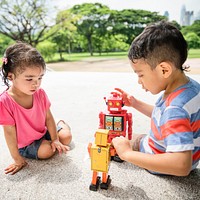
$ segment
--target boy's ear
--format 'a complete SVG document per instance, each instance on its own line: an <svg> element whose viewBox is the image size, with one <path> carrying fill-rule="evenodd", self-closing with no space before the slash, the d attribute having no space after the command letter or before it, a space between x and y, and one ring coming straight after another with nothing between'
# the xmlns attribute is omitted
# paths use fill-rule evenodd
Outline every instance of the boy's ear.
<svg viewBox="0 0 200 200"><path fill-rule="evenodd" d="M172 71L172 66L167 62L161 62L159 65L162 75L164 78L167 78L171 75Z"/></svg>

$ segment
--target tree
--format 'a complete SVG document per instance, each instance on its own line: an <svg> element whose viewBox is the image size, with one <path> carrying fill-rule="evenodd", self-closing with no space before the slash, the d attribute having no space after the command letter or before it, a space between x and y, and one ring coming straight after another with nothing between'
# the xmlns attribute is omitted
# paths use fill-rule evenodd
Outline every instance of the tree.
<svg viewBox="0 0 200 200"><path fill-rule="evenodd" d="M114 10L112 11L108 19L108 21L110 29L112 29L112 34L122 34L126 36L128 40L124 41L128 44L130 44L134 38L142 32L144 28L147 24L162 20L167 18L164 16L158 15L157 12L153 12L142 10L125 9L120 11Z"/></svg>
<svg viewBox="0 0 200 200"><path fill-rule="evenodd" d="M45 40L44 34L52 25L52 19L49 18L50 15L49 15L46 2L45 0L39 0L41 1L35 0L1 0L0 3L0 33L12 39L13 40L18 41L16 40L24 41L34 46L35 46L40 42ZM51 35L47 35L48 37Z"/></svg>
<svg viewBox="0 0 200 200"><path fill-rule="evenodd" d="M195 33L200 37L200 20L196 20L191 26L186 26L181 29L182 33L185 35L190 32L194 32Z"/></svg>
<svg viewBox="0 0 200 200"><path fill-rule="evenodd" d="M190 32L186 34L185 38L188 44L188 47L191 48L197 49L200 48L200 38L197 34L193 32Z"/></svg>
<svg viewBox="0 0 200 200"><path fill-rule="evenodd" d="M78 20L78 16L73 15L70 10L63 10L65 11L61 11L57 14L56 21L57 22L55 26L53 27L52 28L50 32L53 31L54 33L54 29L58 30L53 36L52 34L51 40L57 44L57 48L60 55L60 60L64 60L63 55L62 57L62 52L66 50L67 47L68 49L68 53L71 53L71 42L73 42L75 34L75 32L77 29L75 25L73 24Z"/></svg>
<svg viewBox="0 0 200 200"><path fill-rule="evenodd" d="M75 5L71 10L73 13L79 15L80 17L76 24L78 33L86 38L88 43L88 49L92 57L93 53L93 39L94 35L99 35L99 36L105 33L106 30L105 23L107 20L109 16L110 10L108 7L103 5L99 3L91 4L93 3L84 3L80 5Z"/></svg>
<svg viewBox="0 0 200 200"><path fill-rule="evenodd" d="M0 34L0 51L1 57L3 55L7 47L13 43L13 40L12 40L8 37L2 34Z"/></svg>

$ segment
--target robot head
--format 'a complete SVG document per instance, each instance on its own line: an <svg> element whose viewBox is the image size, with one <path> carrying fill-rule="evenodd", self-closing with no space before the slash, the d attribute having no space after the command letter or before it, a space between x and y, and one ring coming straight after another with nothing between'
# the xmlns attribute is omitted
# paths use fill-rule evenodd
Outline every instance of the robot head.
<svg viewBox="0 0 200 200"><path fill-rule="evenodd" d="M113 112L118 112L122 111L122 107L124 106L122 98L119 94L115 92L111 92L111 96L107 99L107 102L106 102L108 111ZM105 102L106 100L106 99L104 96Z"/></svg>

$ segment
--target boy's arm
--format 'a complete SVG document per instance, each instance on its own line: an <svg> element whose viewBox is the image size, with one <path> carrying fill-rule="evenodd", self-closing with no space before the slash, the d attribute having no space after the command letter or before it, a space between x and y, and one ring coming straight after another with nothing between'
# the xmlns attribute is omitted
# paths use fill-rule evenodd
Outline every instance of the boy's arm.
<svg viewBox="0 0 200 200"><path fill-rule="evenodd" d="M137 99L135 99L134 104L131 106L134 108L145 115L149 117L151 117L153 110L154 106L151 105L141 101Z"/></svg>
<svg viewBox="0 0 200 200"><path fill-rule="evenodd" d="M148 154L140 152L134 151L132 149L129 141L125 138L121 137L117 137L112 140L112 142L117 152L117 153L121 159L131 163L140 167L151 171L158 172L164 174L174 175L177 176L187 176L190 172L192 164L192 151L176 152L171 153L155 154Z"/></svg>
<svg viewBox="0 0 200 200"><path fill-rule="evenodd" d="M21 169L27 164L24 158L19 154L18 147L17 143L16 130L15 126L5 125L3 127L4 131L5 139L11 155L14 160L14 163L10 165L5 169L5 173L7 174L11 173L12 175L19 171Z"/></svg>
<svg viewBox="0 0 200 200"><path fill-rule="evenodd" d="M149 117L151 117L151 116L154 106L151 105L143 102L130 95L121 89L119 88L115 88L116 92L117 90L121 95L125 105L131 107L135 108L137 110L145 115Z"/></svg>

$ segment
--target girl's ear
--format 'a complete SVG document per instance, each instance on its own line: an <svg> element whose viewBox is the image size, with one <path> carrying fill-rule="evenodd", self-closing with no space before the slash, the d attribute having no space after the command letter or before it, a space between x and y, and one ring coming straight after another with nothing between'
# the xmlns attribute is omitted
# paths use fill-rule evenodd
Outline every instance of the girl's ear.
<svg viewBox="0 0 200 200"><path fill-rule="evenodd" d="M159 65L162 75L164 78L168 78L172 73L172 66L167 62L161 62Z"/></svg>
<svg viewBox="0 0 200 200"><path fill-rule="evenodd" d="M14 80L14 74L10 72L9 72L7 77L9 78L7 79L11 81Z"/></svg>

